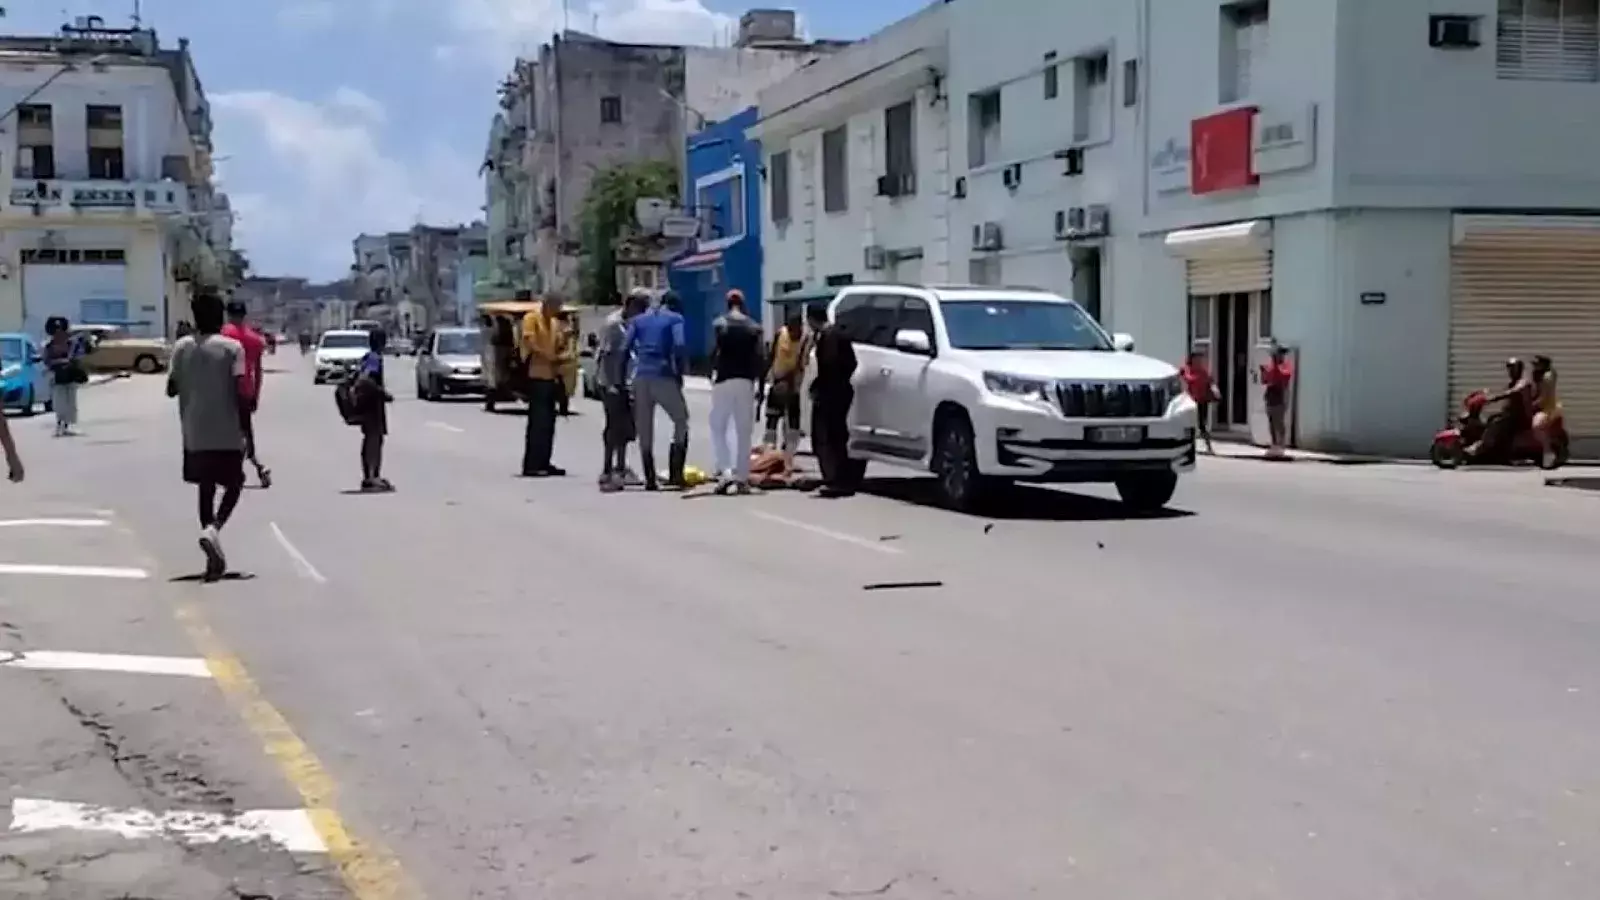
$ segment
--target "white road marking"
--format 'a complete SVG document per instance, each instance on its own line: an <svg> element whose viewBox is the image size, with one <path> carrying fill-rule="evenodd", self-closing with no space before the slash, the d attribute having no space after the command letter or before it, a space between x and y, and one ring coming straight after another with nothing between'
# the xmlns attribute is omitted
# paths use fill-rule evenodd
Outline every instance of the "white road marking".
<svg viewBox="0 0 1600 900"><path fill-rule="evenodd" d="M327 584L327 579L289 539L279 525L273 521L270 525L271 530L279 544L289 556L303 576L319 584Z"/></svg>
<svg viewBox="0 0 1600 900"><path fill-rule="evenodd" d="M129 567L0 563L0 575L28 575L137 580L149 578L147 570Z"/></svg>
<svg viewBox="0 0 1600 900"><path fill-rule="evenodd" d="M305 810L256 810L233 815L205 812L155 812L139 809L118 809L71 802L18 798L11 805L11 831L21 833L67 830L115 834L128 839L168 838L191 844L214 844L222 841L271 842L291 852L308 853L327 853L327 848Z"/></svg>
<svg viewBox="0 0 1600 900"><path fill-rule="evenodd" d="M879 542L812 524L761 511L751 511L750 514L756 518L798 529L816 535L888 555L900 555L904 552L896 547Z"/></svg>
<svg viewBox="0 0 1600 900"><path fill-rule="evenodd" d="M7 658L7 654L0 652L0 667L55 671L94 671L210 678L212 673L204 660L200 658L167 657L58 651L22 651Z"/></svg>
<svg viewBox="0 0 1600 900"><path fill-rule="evenodd" d="M429 421L425 423L430 427L454 433L464 433L465 429L439 421Z"/></svg>
<svg viewBox="0 0 1600 900"><path fill-rule="evenodd" d="M111 523L109 519L99 518L32 518L23 519L0 520L0 528L19 527L95 528L108 527Z"/></svg>

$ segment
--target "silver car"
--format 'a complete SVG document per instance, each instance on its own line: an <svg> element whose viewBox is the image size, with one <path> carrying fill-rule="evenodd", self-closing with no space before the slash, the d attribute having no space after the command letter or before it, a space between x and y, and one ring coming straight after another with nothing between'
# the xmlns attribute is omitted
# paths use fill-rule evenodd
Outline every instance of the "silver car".
<svg viewBox="0 0 1600 900"><path fill-rule="evenodd" d="M482 367L482 335L478 329L469 327L441 328L426 335L418 347L416 368L416 388L418 399L435 401L447 396L480 395L485 393L487 386Z"/></svg>

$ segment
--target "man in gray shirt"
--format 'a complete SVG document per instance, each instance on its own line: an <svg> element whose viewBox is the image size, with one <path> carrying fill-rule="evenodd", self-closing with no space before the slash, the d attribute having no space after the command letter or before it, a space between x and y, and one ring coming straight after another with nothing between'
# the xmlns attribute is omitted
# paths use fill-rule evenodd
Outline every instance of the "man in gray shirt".
<svg viewBox="0 0 1600 900"><path fill-rule="evenodd" d="M622 309L607 318L600 332L599 347L596 357L596 379L603 405L605 420L603 438L605 456L600 482L601 491L612 492L622 490L630 476L626 463L627 448L635 436L635 424L631 392L632 361L627 349L627 323L648 307L649 294L635 289L626 300Z"/></svg>
<svg viewBox="0 0 1600 900"><path fill-rule="evenodd" d="M178 399L183 442L183 480L197 487L201 533L198 541L206 557L205 579L214 581L226 574L226 560L218 535L237 507L244 484L244 438L243 421L249 390L244 351L238 342L221 334L225 319L223 299L212 291L202 291L191 302L196 333L181 338L173 348L166 393Z"/></svg>

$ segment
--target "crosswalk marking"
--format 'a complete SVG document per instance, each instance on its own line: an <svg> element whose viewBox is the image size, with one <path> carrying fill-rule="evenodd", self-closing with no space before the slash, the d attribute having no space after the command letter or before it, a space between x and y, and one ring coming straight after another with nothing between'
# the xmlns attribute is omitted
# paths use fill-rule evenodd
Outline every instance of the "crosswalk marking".
<svg viewBox="0 0 1600 900"><path fill-rule="evenodd" d="M0 653L0 667L53 671L93 671L211 678L212 674L204 659L137 655L35 650L9 654Z"/></svg>
<svg viewBox="0 0 1600 900"><path fill-rule="evenodd" d="M98 528L109 527L111 523L109 519L101 518L26 518L22 519L0 520L0 528L40 527L45 528Z"/></svg>
<svg viewBox="0 0 1600 900"><path fill-rule="evenodd" d="M168 838L191 844L213 844L225 841L274 843L291 852L308 853L327 853L327 848L305 810L255 810L232 815L219 813L187 811L157 812L133 808L113 808L81 803L37 799L17 798L12 801L10 831L20 833L31 833L68 830L115 834L128 839Z"/></svg>
<svg viewBox="0 0 1600 900"><path fill-rule="evenodd" d="M71 565L0 563L0 575L49 576L133 580L141 580L150 577L145 569L127 567Z"/></svg>

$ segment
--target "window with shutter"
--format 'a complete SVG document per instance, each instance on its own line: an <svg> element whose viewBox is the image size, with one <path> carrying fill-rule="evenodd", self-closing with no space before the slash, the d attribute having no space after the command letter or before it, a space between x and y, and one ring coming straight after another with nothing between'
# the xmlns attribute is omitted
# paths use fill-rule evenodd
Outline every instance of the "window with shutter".
<svg viewBox="0 0 1600 900"><path fill-rule="evenodd" d="M1496 75L1503 80L1578 82L1600 82L1600 0L1500 0L1496 23Z"/></svg>

